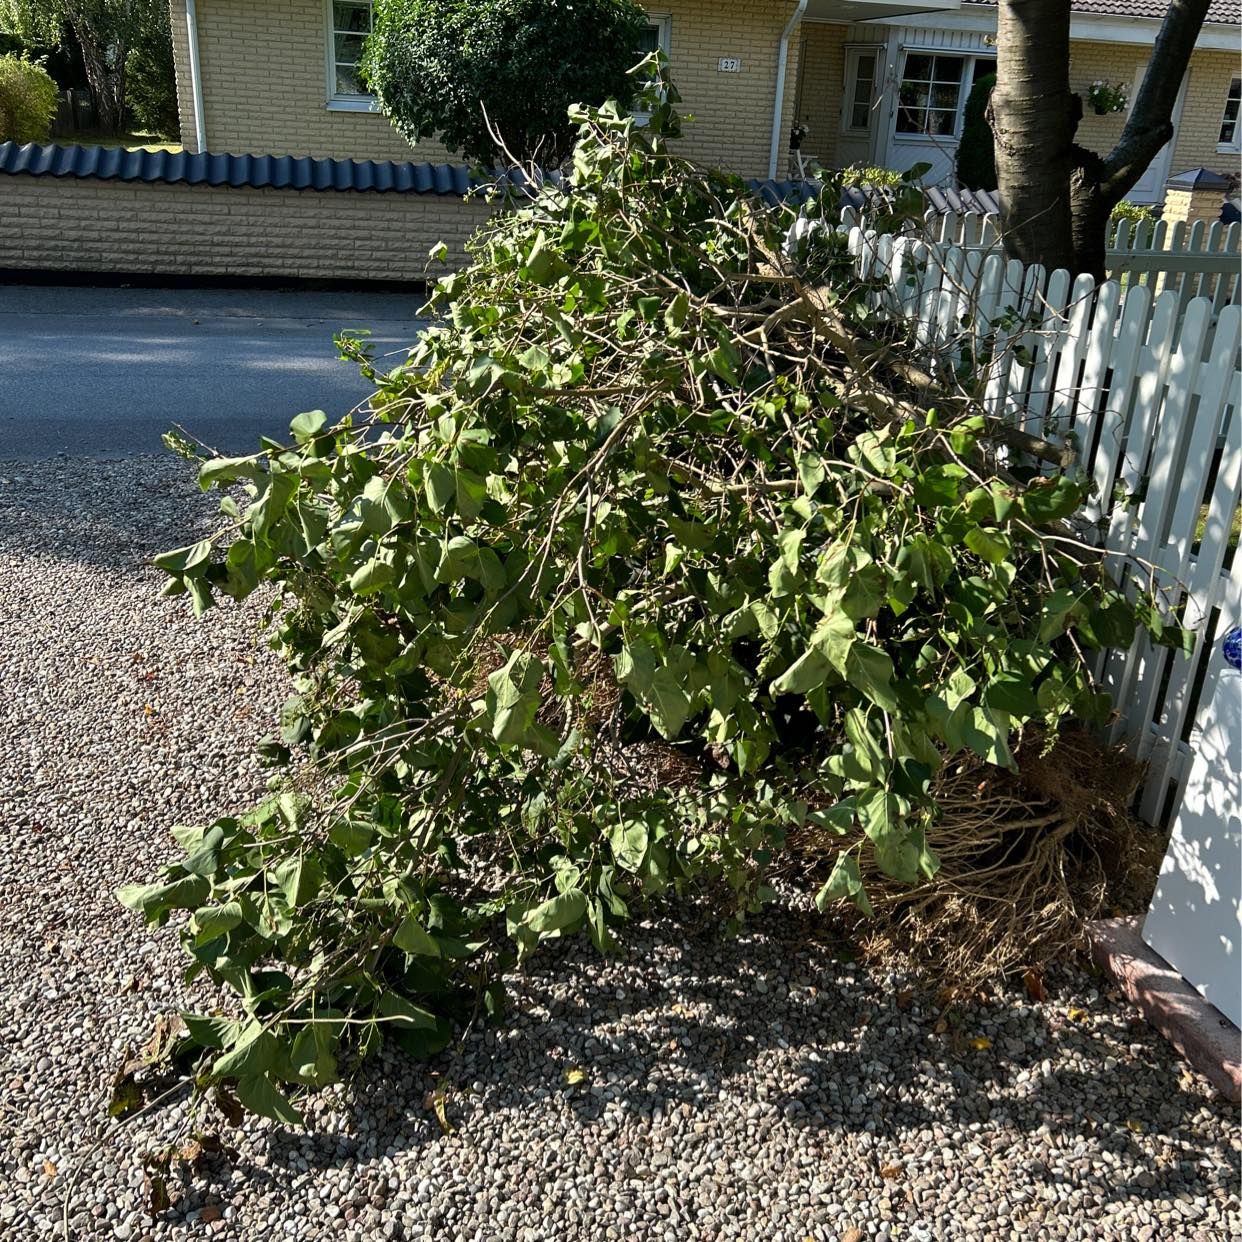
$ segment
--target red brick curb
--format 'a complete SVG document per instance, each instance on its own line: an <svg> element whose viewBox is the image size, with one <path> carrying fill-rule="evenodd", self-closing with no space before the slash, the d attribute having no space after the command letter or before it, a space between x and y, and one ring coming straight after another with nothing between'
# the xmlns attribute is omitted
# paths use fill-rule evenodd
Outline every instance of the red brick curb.
<svg viewBox="0 0 1242 1242"><path fill-rule="evenodd" d="M1203 1074L1235 1105L1242 1101L1242 1033L1141 939L1141 918L1131 917L1096 921L1087 928L1092 958L1098 967L1112 975L1151 1025L1155 1027L1197 1071Z"/></svg>

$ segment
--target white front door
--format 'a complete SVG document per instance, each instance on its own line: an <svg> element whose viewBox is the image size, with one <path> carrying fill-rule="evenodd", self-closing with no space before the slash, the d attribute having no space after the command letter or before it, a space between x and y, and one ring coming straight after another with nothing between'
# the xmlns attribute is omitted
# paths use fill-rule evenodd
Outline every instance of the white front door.
<svg viewBox="0 0 1242 1242"><path fill-rule="evenodd" d="M836 150L838 166L868 165L874 162L874 140L879 94L883 80L884 45L875 44L863 46L846 46L844 91L841 104L840 125Z"/></svg>
<svg viewBox="0 0 1242 1242"><path fill-rule="evenodd" d="M995 56L950 51L910 49L901 52L894 105L891 110L885 160L887 166L903 173L919 163L931 165L923 178L925 185L955 184L956 155L966 100L976 80L995 69Z"/></svg>
<svg viewBox="0 0 1242 1242"><path fill-rule="evenodd" d="M1187 86L1189 71L1182 81L1172 117L1175 138L1160 150L1140 179L1126 196L1132 202L1143 204L1157 204L1163 201L1166 182L1172 173L1171 164L1176 133L1180 125L1183 105ZM1131 105L1137 94L1147 68L1145 63L1137 71L1129 97Z"/></svg>

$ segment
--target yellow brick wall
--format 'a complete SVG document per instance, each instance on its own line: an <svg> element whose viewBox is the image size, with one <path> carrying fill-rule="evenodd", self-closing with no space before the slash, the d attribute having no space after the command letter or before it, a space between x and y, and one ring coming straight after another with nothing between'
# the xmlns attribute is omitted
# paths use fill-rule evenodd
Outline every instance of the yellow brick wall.
<svg viewBox="0 0 1242 1242"><path fill-rule="evenodd" d="M1173 175L1199 167L1205 167L1227 175L1238 170L1239 158L1237 153L1218 152L1217 148L1221 123L1230 80L1242 72L1239 55L1220 51L1198 51L1193 54L1181 121L1175 141L1171 171Z"/></svg>
<svg viewBox="0 0 1242 1242"><path fill-rule="evenodd" d="M1174 141L1170 175L1201 167L1227 173L1237 167L1237 156L1217 151L1217 140L1230 79L1239 73L1239 57L1226 52L1199 50L1192 54L1180 123ZM1131 92L1138 68L1150 58L1150 49L1137 45L1076 41L1071 44L1070 87L1084 97L1084 106L1088 89L1094 80L1123 84ZM1093 150L1106 154L1120 136L1127 116L1124 112L1098 116L1087 108L1078 132L1078 142Z"/></svg>
<svg viewBox="0 0 1242 1242"><path fill-rule="evenodd" d="M450 264L461 264L465 241L486 219L493 208L448 196L357 192L326 192L134 183L18 174L0 177L0 269L61 270L216 276L280 276L316 279L421 281L427 272L429 251L440 239L450 245ZM430 275L442 274L446 268L436 263Z"/></svg>
<svg viewBox="0 0 1242 1242"><path fill-rule="evenodd" d="M649 0L649 14L670 17L670 62L673 78L683 98L681 110L698 118L686 127L678 149L688 157L749 176L767 176L780 34L794 10L793 0ZM787 175L788 136L794 117L800 35L796 29L791 37L777 176ZM717 65L724 56L741 59L740 73L720 73Z"/></svg>
<svg viewBox="0 0 1242 1242"><path fill-rule="evenodd" d="M327 108L325 0L199 0L197 7L207 142L212 152L289 154L324 157L442 162L456 158L430 140L412 149L379 114L334 112ZM681 109L701 118L687 127L680 148L686 155L751 176L766 176L780 32L794 9L793 0L651 0L649 12L670 18L670 47L673 75L684 100ZM184 7L174 0L172 8L183 143L192 151L195 142ZM791 42L779 173L785 174L788 130L793 121L799 38L796 31ZM740 73L719 73L721 57L740 58Z"/></svg>

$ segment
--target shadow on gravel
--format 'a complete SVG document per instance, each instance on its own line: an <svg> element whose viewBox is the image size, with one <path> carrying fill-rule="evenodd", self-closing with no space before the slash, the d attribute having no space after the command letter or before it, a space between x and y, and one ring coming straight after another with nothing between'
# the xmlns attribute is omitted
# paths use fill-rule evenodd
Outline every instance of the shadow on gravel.
<svg viewBox="0 0 1242 1242"><path fill-rule="evenodd" d="M140 570L155 553L191 542L212 525L218 498L203 494L197 485L195 465L172 454L119 459L59 458L28 462L0 461L0 554L74 563L112 571Z"/></svg>
<svg viewBox="0 0 1242 1242"><path fill-rule="evenodd" d="M1153 1127L1171 1135L1205 1100L1179 1085L1177 1059L1142 1023L1131 1025L1115 1004L1098 996L1089 1015L1069 1020L1053 976L1049 1003L1033 1007L1017 992L958 1008L842 959L843 946L811 940L798 917L777 911L754 921L742 939L728 940L669 924L631 931L629 952L605 962L579 941L551 948L511 981L513 1004L503 1024L473 1028L458 1051L424 1066L393 1053L366 1067L354 1083L345 1115L349 1137L325 1132L273 1132L267 1153L272 1166L286 1170L340 1168L387 1155L397 1159L444 1140L426 1096L434 1082L447 1086L451 1143L472 1146L497 1127L558 1119L610 1143L621 1132L645 1134L680 1110L682 1142L695 1143L695 1120L761 1144L785 1131L797 1149L822 1147L826 1159L841 1135L866 1132L892 1151L923 1130L954 1164L982 1166L993 1159L1013 1161L1012 1145L1041 1128L1068 1139L1068 1167L1085 1166L1073 1178L1032 1160L1022 1171L1039 1182L1090 1180L1101 1148L1142 1169L1147 1160L1134 1132ZM1193 1152L1190 1159L1125 1179L1115 1166L1100 1184L1110 1201L1165 1198L1204 1177ZM613 1153L617 1178L656 1177L669 1155L644 1149L632 1139ZM360 1189L361 1199L386 1193L377 1173L374 1190ZM1082 990L1084 977L1065 975L1064 986ZM570 1068L586 1073L580 1085L566 1081Z"/></svg>

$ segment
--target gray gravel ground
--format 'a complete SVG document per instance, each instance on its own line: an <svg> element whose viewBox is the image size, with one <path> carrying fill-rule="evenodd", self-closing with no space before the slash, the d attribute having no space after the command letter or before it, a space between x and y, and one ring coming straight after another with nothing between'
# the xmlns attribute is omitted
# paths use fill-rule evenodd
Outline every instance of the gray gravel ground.
<svg viewBox="0 0 1242 1242"><path fill-rule="evenodd" d="M773 911L737 941L673 923L634 928L623 955L606 963L576 942L539 958L515 983L508 1025L473 1030L457 1053L427 1068L395 1057L315 1103L309 1133L252 1121L228 1137L237 1158L212 1157L178 1183L173 1208L155 1221L144 1213L141 1156L177 1135L183 1104L120 1126L102 1115L109 1081L126 1047L143 1043L155 1017L184 998L174 936L145 934L109 895L117 883L147 876L168 851L167 827L245 804L263 782L248 754L284 695L278 670L256 642L256 609L217 610L200 626L154 595L157 579L142 559L211 514L177 461L0 463L0 1237L16 1242L60 1236L63 1212L72 1238L511 1239L932 1239L1221 1239L1240 1236L1237 1117L1125 1005L1068 967L1050 979L1050 1001L1035 1006L1016 992L951 1013L807 940L797 915ZM434 1082L448 1083L446 1137L426 1103Z"/></svg>

